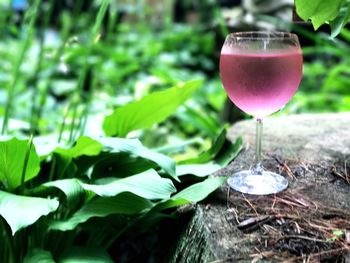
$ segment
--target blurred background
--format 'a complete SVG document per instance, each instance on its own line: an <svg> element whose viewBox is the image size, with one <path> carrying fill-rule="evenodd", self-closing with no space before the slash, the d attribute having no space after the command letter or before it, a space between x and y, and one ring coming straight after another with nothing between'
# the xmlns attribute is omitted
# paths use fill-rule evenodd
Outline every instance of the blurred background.
<svg viewBox="0 0 350 263"><path fill-rule="evenodd" d="M327 26L315 32L309 24L300 22L293 14L294 0L119 0L112 0L100 25L96 25L102 0L0 0L0 115L3 120L2 135L27 135L31 133L48 136L61 132L65 139L72 139L81 134L102 134L102 119L116 108L141 98L153 92L165 89L189 80L203 79L203 85L171 118L155 127L131 134L140 138L147 146L158 147L167 144L176 144L184 141L195 148L196 143L214 138L226 123L233 123L248 117L235 108L227 99L219 77L218 65L220 49L228 32L264 29L292 31L298 34L303 47L304 60L303 79L298 91L290 103L277 114L298 114L308 112L340 112L350 110L350 59L349 52L350 31L345 28L336 39L330 39ZM79 129L71 129L72 123Z"/></svg>

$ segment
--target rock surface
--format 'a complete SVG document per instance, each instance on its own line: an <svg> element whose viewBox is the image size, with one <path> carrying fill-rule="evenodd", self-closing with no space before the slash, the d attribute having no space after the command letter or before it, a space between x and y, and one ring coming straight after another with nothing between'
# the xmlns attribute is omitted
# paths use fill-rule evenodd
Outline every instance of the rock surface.
<svg viewBox="0 0 350 263"><path fill-rule="evenodd" d="M266 118L268 119L264 120L263 143L263 150L267 153L274 153L282 156L285 158L298 160L304 162L318 162L323 161L346 160L350 159L350 113L339 113L337 114L308 114ZM245 141L254 148L255 138L255 121L250 120L239 122L230 129L229 136L231 140L240 135L243 135Z"/></svg>
<svg viewBox="0 0 350 263"><path fill-rule="evenodd" d="M264 135L263 150L265 158L264 168L280 173L289 180L289 188L282 193L271 196L249 196L232 191L225 185L205 202L196 206L194 214L184 227L181 236L174 249L169 262L216 262L279 262L287 259L291 262L301 262L305 259L332 260L337 256L347 253L345 237L340 236L335 243L332 234L336 227L342 230L345 236L350 227L350 113L339 114L312 114L270 118L264 122ZM228 167L218 172L217 176L231 174L236 171L249 168L254 153L255 133L255 122L250 120L237 123L231 128L228 136L231 141L242 134L245 144L245 149Z"/></svg>

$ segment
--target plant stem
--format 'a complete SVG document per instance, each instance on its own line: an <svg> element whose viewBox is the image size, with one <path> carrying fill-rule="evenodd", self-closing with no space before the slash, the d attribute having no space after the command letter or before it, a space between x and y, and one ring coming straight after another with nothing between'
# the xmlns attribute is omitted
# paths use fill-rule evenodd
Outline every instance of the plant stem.
<svg viewBox="0 0 350 263"><path fill-rule="evenodd" d="M26 14L29 18L28 31L21 47L20 54L16 63L14 67L13 74L13 78L8 88L8 96L6 104L5 109L4 117L2 125L1 134L4 135L7 130L8 126L8 121L11 114L12 107L15 90L16 85L20 75L20 69L22 64L31 39L33 34L34 28L34 24L36 20L38 12L39 5L42 0L35 0L33 8L29 8Z"/></svg>
<svg viewBox="0 0 350 263"><path fill-rule="evenodd" d="M36 108L35 101L38 96L38 92L39 93L37 85L38 85L38 79L40 71L42 66L42 62L44 46L44 33L42 32L40 32L40 39L39 46L40 48L38 62L34 75L35 82L33 84L32 104L31 110L30 123L30 133L34 134L36 129L35 123L36 125L37 121L35 119L36 115L35 117Z"/></svg>
<svg viewBox="0 0 350 263"><path fill-rule="evenodd" d="M97 84L97 78L94 76L92 76L92 81L91 79L92 84L91 84L85 107L82 112L81 116L80 117L80 122L74 138L76 138L77 137L79 132L80 132L80 136L84 135L88 117L89 115L93 97L94 91Z"/></svg>
<svg viewBox="0 0 350 263"><path fill-rule="evenodd" d="M57 142L60 143L62 139L62 137L66 123L66 120L68 116L70 105L69 103L64 110L64 115L63 120L61 124L58 137ZM54 174L57 162L56 156L53 153L52 157L52 161L49 173L49 181L50 183L53 179L54 178Z"/></svg>
<svg viewBox="0 0 350 263"><path fill-rule="evenodd" d="M109 12L109 19L107 29L107 39L111 41L112 41L115 28L116 20L117 22L118 12L118 5L115 1L111 2Z"/></svg>
<svg viewBox="0 0 350 263"><path fill-rule="evenodd" d="M60 143L62 139L63 133L66 125L66 121L68 116L71 105L69 102L64 111L64 115L63 120L60 127L58 138L57 142Z"/></svg>
<svg viewBox="0 0 350 263"><path fill-rule="evenodd" d="M34 74L34 78L32 100L31 114L30 121L30 131L33 135L38 125L38 121L36 118L36 113L37 111L35 102L38 97L39 91L38 85L39 81L39 74L42 68L43 58L44 52L45 30L48 25L50 19L52 14L53 8L53 1L49 1L47 4L47 8L44 8L43 12L45 12L45 14L42 28L39 31L39 46L40 50L39 51L38 61ZM45 7L45 3L42 5Z"/></svg>
<svg viewBox="0 0 350 263"><path fill-rule="evenodd" d="M31 134L29 138L25 155L25 157L22 171L21 180L21 184L19 193L20 195L23 194L24 190L24 186L26 171L28 164L29 159L31 150L32 148L33 142L32 144L33 138L33 134Z"/></svg>
<svg viewBox="0 0 350 263"><path fill-rule="evenodd" d="M99 9L97 17L95 21L95 23L92 30L92 43L94 43L95 42L100 30L103 19L104 18L109 5L111 0L103 0L103 1Z"/></svg>
<svg viewBox="0 0 350 263"><path fill-rule="evenodd" d="M69 137L69 143L72 143L73 141L73 135L75 127L76 126L75 123L77 115L78 107L79 103L77 102L73 104L73 113L72 120L70 128Z"/></svg>
<svg viewBox="0 0 350 263"><path fill-rule="evenodd" d="M217 21L219 25L221 35L224 37L225 37L229 34L229 30L228 29L225 21L222 15L222 11L220 7L219 7L217 3L214 8L214 16Z"/></svg>
<svg viewBox="0 0 350 263"><path fill-rule="evenodd" d="M75 97L73 94L73 99L82 97L82 93L83 88L87 75L88 71L90 67L88 59L93 49L94 44L98 41L100 34L101 27L103 19L104 18L111 0L103 0L98 12L97 17L93 26L91 33L91 37L87 47L87 53L86 51L83 67L80 73L78 81L77 88L75 92ZM79 103L77 102L73 104L73 115L71 124L70 129L69 142L72 142L74 138L74 131L76 127L76 120Z"/></svg>
<svg viewBox="0 0 350 263"><path fill-rule="evenodd" d="M67 23L63 25L62 36L62 42L55 55L52 61L52 65L55 66L59 61L61 57L69 38L69 34L71 30L72 25L70 20L65 20L66 22ZM39 106L38 104L36 114L35 121L37 122L34 125L35 128L38 124L41 118L44 107L46 104L46 100L48 96L50 84L51 76L50 74L45 81L43 90L40 95L39 102Z"/></svg>
<svg viewBox="0 0 350 263"><path fill-rule="evenodd" d="M48 182L54 181L53 180L54 174L56 166L57 160L56 161L56 157L53 153L52 158L52 160L50 169Z"/></svg>

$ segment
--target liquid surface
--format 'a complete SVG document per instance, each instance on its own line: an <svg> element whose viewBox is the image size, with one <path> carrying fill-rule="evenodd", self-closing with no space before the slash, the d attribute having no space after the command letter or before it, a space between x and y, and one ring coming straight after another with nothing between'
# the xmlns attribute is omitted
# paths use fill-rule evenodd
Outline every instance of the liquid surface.
<svg viewBox="0 0 350 263"><path fill-rule="evenodd" d="M289 101L296 91L301 80L302 74L302 56L301 51L297 49L293 49L285 52L265 53L230 53L223 50L220 59L220 72L223 85L231 101L243 111L257 118L262 118L279 110Z"/></svg>

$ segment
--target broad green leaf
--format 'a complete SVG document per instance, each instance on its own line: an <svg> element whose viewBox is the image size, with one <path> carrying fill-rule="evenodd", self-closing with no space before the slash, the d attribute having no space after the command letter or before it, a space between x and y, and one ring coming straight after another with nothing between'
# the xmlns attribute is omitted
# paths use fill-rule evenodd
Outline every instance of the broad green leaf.
<svg viewBox="0 0 350 263"><path fill-rule="evenodd" d="M62 256L59 258L58 263L113 263L113 262L108 254L105 250L99 249L95 247L87 248L72 247L68 251L64 252Z"/></svg>
<svg viewBox="0 0 350 263"><path fill-rule="evenodd" d="M56 169L55 174L56 178L68 178L75 174L76 170L77 172L77 167L75 163L73 161L72 157L68 155L58 153L54 153L54 155L56 163Z"/></svg>
<svg viewBox="0 0 350 263"><path fill-rule="evenodd" d="M217 154L218 154L225 142L227 133L226 129L223 129L219 135L213 143L211 147L207 150L201 153L198 157L186 160L179 162L179 164L194 164L205 163L209 162L213 159L214 159Z"/></svg>
<svg viewBox="0 0 350 263"><path fill-rule="evenodd" d="M12 231L13 235L19 230L35 223L41 216L45 216L52 212L56 211L59 205L58 201L54 199L49 199L34 197L29 197L16 195L6 192L0 191L0 214L6 221L9 225Z"/></svg>
<svg viewBox="0 0 350 263"><path fill-rule="evenodd" d="M151 213L158 212L164 210L178 207L190 204L191 202L185 199L177 198L179 199L171 199L159 202L150 212Z"/></svg>
<svg viewBox="0 0 350 263"><path fill-rule="evenodd" d="M169 196L177 190L170 179L163 178L159 176L157 172L151 169L142 173L132 176L120 179L108 178L108 183L102 184L94 184L96 185L80 183L85 190L89 190L100 196L114 196L119 194L123 192L129 192L141 197L149 199L165 199L171 197Z"/></svg>
<svg viewBox="0 0 350 263"><path fill-rule="evenodd" d="M213 173L221 169L221 166L220 165L213 162L208 162L210 163L202 164L190 164L178 165L176 168L176 172L177 176L181 176L189 174L194 175L200 177L204 177Z"/></svg>
<svg viewBox="0 0 350 263"><path fill-rule="evenodd" d="M335 37L339 34L341 30L348 22L350 18L350 0L345 0L343 4L340 9L338 16L333 20L330 22L331 30L331 37Z"/></svg>
<svg viewBox="0 0 350 263"><path fill-rule="evenodd" d="M112 152L124 152L150 160L155 163L171 176L175 179L178 180L176 176L175 169L175 161L169 157L160 153L151 150L143 146L138 139L129 139L105 137L103 138L98 138L99 142L103 145L112 149Z"/></svg>
<svg viewBox="0 0 350 263"><path fill-rule="evenodd" d="M125 137L129 132L140 129L148 128L155 124L163 121L168 117L175 112L178 107L183 104L202 83L202 81L190 81L166 90L165 91L155 92L137 101L116 109L113 113L105 118L103 124L103 129L107 136L114 136Z"/></svg>
<svg viewBox="0 0 350 263"><path fill-rule="evenodd" d="M147 159L139 157L127 152L121 152L117 153L105 153L96 157L91 157L90 160L86 160L89 158L83 158L79 159L78 167L81 168L82 166L89 165L88 161L94 162L93 169L91 176L92 179L104 177L115 177L122 178L136 174L140 173L147 170L152 169L158 168L157 164Z"/></svg>
<svg viewBox="0 0 350 263"><path fill-rule="evenodd" d="M187 106L182 109L184 110L179 110L176 114L177 118L181 119L180 120L188 125L192 125L198 129L196 130L198 130L207 135L211 137L215 137L218 133L220 130L220 126L218 122L217 117L215 118L211 116L206 112L201 109L195 109L195 108L191 106Z"/></svg>
<svg viewBox="0 0 350 263"><path fill-rule="evenodd" d="M199 183L194 184L186 188L173 196L168 200L159 202L151 211L157 211L176 207L191 203L195 203L204 200L207 196L213 192L227 181L227 177L210 177L203 181Z"/></svg>
<svg viewBox="0 0 350 263"><path fill-rule="evenodd" d="M97 197L93 199L76 212L69 218L67 220L53 221L50 224L50 229L63 231L72 230L78 225L87 221L91 218L96 217L105 217L113 214L117 214L134 215L148 210L154 206L152 202L148 200L130 193L122 193L118 195L113 197Z"/></svg>
<svg viewBox="0 0 350 263"><path fill-rule="evenodd" d="M186 148L187 147L191 145L199 145L203 144L204 140L202 138L196 137L198 138L194 138L187 140L176 142L172 144L159 147L160 148L152 149L155 150L158 152L165 154L173 154L181 152L183 152Z"/></svg>
<svg viewBox="0 0 350 263"><path fill-rule="evenodd" d="M314 28L316 30L323 24L331 21L337 17L340 9L344 1L345 0L306 0L308 1L302 0L295 0L296 9L297 13L302 19L306 21L310 18Z"/></svg>
<svg viewBox="0 0 350 263"><path fill-rule="evenodd" d="M48 251L40 249L34 249L30 251L29 251L25 257L23 261L23 263L55 263L55 261L53 259L52 254Z"/></svg>
<svg viewBox="0 0 350 263"><path fill-rule="evenodd" d="M171 197L172 200L179 200L183 199L188 201L192 203L194 202L198 202L204 199L211 193L214 191L224 183L226 182L227 178L228 177L224 177L220 176L221 177L210 177L203 181L199 183L194 184L183 190Z"/></svg>
<svg viewBox="0 0 350 263"><path fill-rule="evenodd" d="M44 183L43 186L46 187L54 187L60 190L64 193L67 198L68 203L73 203L78 200L80 199L80 198L85 192L81 185L79 180L75 179L62 179L64 180L60 180Z"/></svg>
<svg viewBox="0 0 350 263"><path fill-rule="evenodd" d="M39 156L40 156L42 160L44 159L56 149L59 145L57 142L57 135L55 134L56 135L38 136L33 138L33 143L35 146L36 151Z"/></svg>
<svg viewBox="0 0 350 263"><path fill-rule="evenodd" d="M57 164L57 170L56 174L57 178L65 178L64 174L70 173L73 174L77 169L76 165L72 161L72 160L81 156L95 156L99 155L103 148L103 146L97 141L89 137L82 136L77 139L76 144L70 148L55 148L55 152Z"/></svg>
<svg viewBox="0 0 350 263"><path fill-rule="evenodd" d="M99 142L89 137L85 136L80 136L77 140L76 144L71 148L67 149L62 148L58 148L54 151L62 155L71 157L72 158L76 158L80 156L86 155L87 156L95 156L99 154L102 151L103 147Z"/></svg>
<svg viewBox="0 0 350 263"><path fill-rule="evenodd" d="M21 179L24 162L27 147L27 140L19 140L15 138L7 141L0 141L0 179L6 188L11 191L21 185ZM25 182L33 178L38 175L40 168L40 160L33 145L30 152L28 161L24 180Z"/></svg>
<svg viewBox="0 0 350 263"><path fill-rule="evenodd" d="M226 138L227 131L224 128L220 134L209 149L201 153L198 157L185 160L179 162L180 165L189 164L202 164L210 162L213 162L220 165L222 167L224 167L238 155L242 148L242 138L240 137L236 140L234 144L233 144L228 140Z"/></svg>
<svg viewBox="0 0 350 263"><path fill-rule="evenodd" d="M230 162L236 158L241 151L243 147L243 140L241 136L239 137L238 137L234 143L231 143L231 142L227 140L221 150L215 158L215 162L221 166L222 167L226 167Z"/></svg>

